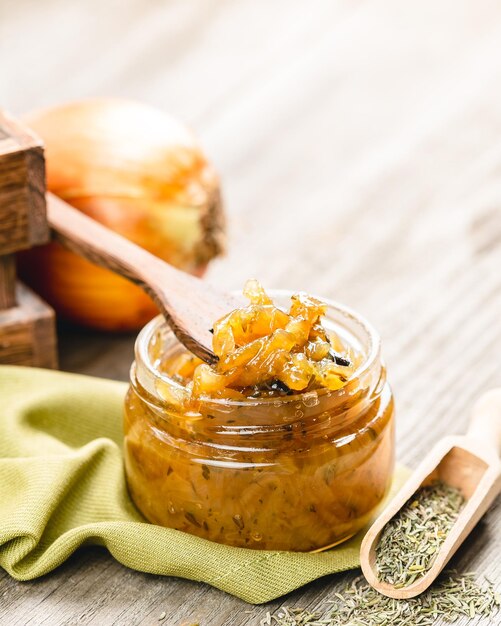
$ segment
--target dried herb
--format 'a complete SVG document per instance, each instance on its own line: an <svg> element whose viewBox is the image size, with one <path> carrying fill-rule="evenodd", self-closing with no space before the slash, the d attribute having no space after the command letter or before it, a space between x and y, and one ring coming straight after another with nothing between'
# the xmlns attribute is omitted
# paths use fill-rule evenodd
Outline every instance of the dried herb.
<svg viewBox="0 0 501 626"><path fill-rule="evenodd" d="M276 380L272 381L269 385L270 390L275 391L279 391L286 395L291 395L293 392L285 383L280 380L276 379Z"/></svg>
<svg viewBox="0 0 501 626"><path fill-rule="evenodd" d="M189 522L199 528L201 528L201 525L195 517L192 512L186 512L184 516Z"/></svg>
<svg viewBox="0 0 501 626"><path fill-rule="evenodd" d="M276 393L280 395L290 395L294 393L285 383L278 379L274 379L271 381L262 383L253 387L253 392L252 397L263 397L263 393L268 392L272 392Z"/></svg>
<svg viewBox="0 0 501 626"><path fill-rule="evenodd" d="M379 579L399 588L410 585L425 574L431 568L442 545L455 522L464 504L464 498L459 490L440 481L436 481L430 485L419 489L397 514L385 526L376 550L376 566Z"/></svg>
<svg viewBox="0 0 501 626"><path fill-rule="evenodd" d="M349 367L351 365L351 361L347 358L337 353L332 349L330 349L329 352L329 356L333 362L334 361L337 365Z"/></svg>
<svg viewBox="0 0 501 626"><path fill-rule="evenodd" d="M466 617L467 621L479 617L491 617L498 612L501 600L489 580L477 583L475 573L460 574L452 570L443 574L432 587L418 597L407 600L398 600L381 595L366 583L362 576L357 577L342 593L334 593L335 598L326 602L330 606L321 612L313 612L299 608L281 608L273 615L269 613L259 622L263 626L431 626L439 620L446 623L454 623L461 616Z"/></svg>
<svg viewBox="0 0 501 626"><path fill-rule="evenodd" d="M241 530L243 529L245 525L244 521L241 516L237 514L232 517L233 521L240 531Z"/></svg>

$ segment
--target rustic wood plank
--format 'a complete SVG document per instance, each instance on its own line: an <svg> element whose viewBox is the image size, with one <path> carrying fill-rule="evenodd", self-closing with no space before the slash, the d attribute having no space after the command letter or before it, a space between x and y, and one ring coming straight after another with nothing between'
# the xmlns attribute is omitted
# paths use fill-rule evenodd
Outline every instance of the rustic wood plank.
<svg viewBox="0 0 501 626"><path fill-rule="evenodd" d="M49 238L49 231L45 215L45 166L42 141L30 131L6 113L0 110L0 251L2 255L14 252L47 242Z"/></svg>
<svg viewBox="0 0 501 626"><path fill-rule="evenodd" d="M0 19L0 38L10 55L1 68L5 104L17 113L64 99L105 93L145 99L191 122L221 172L230 219L229 254L211 267L209 278L224 287L237 288L253 274L269 286L307 289L345 302L369 317L381 333L390 378L395 391L398 415L398 457L413 466L436 439L448 433L464 431L472 402L482 391L500 383L501 237L501 147L497 139L501 131L501 9L496 1L428 0L419 3L328 1L226 2L127 0L120 5L92 2L83 5L51 0L40 4L20 2ZM353 573L325 578L265 607L251 607L203 584L127 571L101 549L82 549L56 572L36 582L20 584L0 573L0 621L35 624L154 625L200 621L201 626L255 626L261 617L285 604L316 608L353 577ZM127 380L134 336L109 337L66 327L61 329L61 365L65 369ZM501 509L499 498L454 559L453 565L486 574L501 585ZM85 42L73 34L87 32ZM156 621L164 610L168 618Z"/></svg>
<svg viewBox="0 0 501 626"><path fill-rule="evenodd" d="M49 229L46 217L45 194L45 165L42 142L27 128L6 113L0 110L0 363L27 365L57 368L54 312L40 298L20 284L16 284L15 252L46 242L49 238Z"/></svg>
<svg viewBox="0 0 501 626"><path fill-rule="evenodd" d="M27 287L18 282L16 286L16 305L7 309L0 310L0 363L50 368L57 368L57 356L55 318L53 310Z"/></svg>
<svg viewBox="0 0 501 626"><path fill-rule="evenodd" d="M0 257L0 310L9 308L15 305L16 301L16 264L14 255L5 255Z"/></svg>

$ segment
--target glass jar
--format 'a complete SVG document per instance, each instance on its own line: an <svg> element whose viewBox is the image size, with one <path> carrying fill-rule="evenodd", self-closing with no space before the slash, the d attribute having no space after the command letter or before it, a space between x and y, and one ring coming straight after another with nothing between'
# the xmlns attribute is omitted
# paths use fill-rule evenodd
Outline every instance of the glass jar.
<svg viewBox="0 0 501 626"><path fill-rule="evenodd" d="M247 548L305 551L324 549L350 538L370 520L390 487L394 466L394 403L380 356L380 342L377 333L363 318L345 307L322 299L329 306L323 325L338 335L343 343L362 354L360 365L342 389L335 391L323 390L274 398L235 400L209 398L198 401L195 410L183 411L178 400L187 391L161 370L162 357L180 351L180 345L161 317L153 319L138 336L131 373L131 384L125 401L125 468L130 494L138 509L153 523L188 532L213 541ZM279 306L288 304L291 294L277 291L270 294Z"/></svg>

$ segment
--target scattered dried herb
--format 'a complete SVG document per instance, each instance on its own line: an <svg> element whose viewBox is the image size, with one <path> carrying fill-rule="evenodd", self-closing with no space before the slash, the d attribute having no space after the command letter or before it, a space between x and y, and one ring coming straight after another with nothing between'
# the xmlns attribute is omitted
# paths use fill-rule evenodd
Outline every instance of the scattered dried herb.
<svg viewBox="0 0 501 626"><path fill-rule="evenodd" d="M376 550L376 566L379 579L399 588L407 586L423 576L432 566L440 548L455 522L466 501L459 490L440 481L435 481L431 485L420 488L398 513L385 526Z"/></svg>
<svg viewBox="0 0 501 626"><path fill-rule="evenodd" d="M495 592L492 584L486 579L477 583L475 573L459 574L453 569L442 575L432 587L418 597L406 600L398 600L381 595L366 583L362 576L357 577L342 593L334 593L335 599L326 601L330 606L322 612L313 612L299 608L281 608L273 615L269 613L259 622L262 626L432 626L438 620L447 623L453 623L461 616L466 617L467 621L479 617L491 617L498 612L501 601L501 597Z"/></svg>

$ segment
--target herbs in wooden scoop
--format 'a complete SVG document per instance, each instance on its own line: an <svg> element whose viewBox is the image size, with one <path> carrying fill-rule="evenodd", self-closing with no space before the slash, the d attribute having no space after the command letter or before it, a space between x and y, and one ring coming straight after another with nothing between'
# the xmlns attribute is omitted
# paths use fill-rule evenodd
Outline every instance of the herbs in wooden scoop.
<svg viewBox="0 0 501 626"><path fill-rule="evenodd" d="M464 504L464 498L459 490L440 481L436 481L430 485L420 488L398 513L385 526L376 549L376 566L379 578L397 588L408 586L421 577L431 568L441 546L455 522Z"/></svg>

